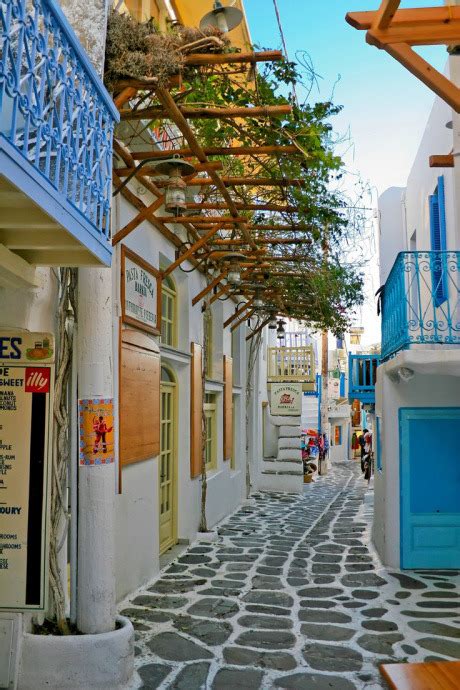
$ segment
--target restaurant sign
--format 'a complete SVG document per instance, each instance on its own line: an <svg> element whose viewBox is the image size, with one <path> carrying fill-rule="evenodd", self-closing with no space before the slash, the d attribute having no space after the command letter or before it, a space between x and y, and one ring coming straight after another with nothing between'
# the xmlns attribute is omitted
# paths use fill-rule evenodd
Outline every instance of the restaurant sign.
<svg viewBox="0 0 460 690"><path fill-rule="evenodd" d="M158 335L161 321L161 273L135 253L123 246L121 258L121 294L122 316L123 322L134 326L150 333Z"/></svg>
<svg viewBox="0 0 460 690"><path fill-rule="evenodd" d="M33 610L44 610L46 602L46 586L48 569L49 513L49 480L52 437L52 408L54 373L54 337L47 333L32 333L24 331L0 331L0 609Z"/></svg>
<svg viewBox="0 0 460 690"><path fill-rule="evenodd" d="M302 412L302 383L271 383L271 415L300 416Z"/></svg>

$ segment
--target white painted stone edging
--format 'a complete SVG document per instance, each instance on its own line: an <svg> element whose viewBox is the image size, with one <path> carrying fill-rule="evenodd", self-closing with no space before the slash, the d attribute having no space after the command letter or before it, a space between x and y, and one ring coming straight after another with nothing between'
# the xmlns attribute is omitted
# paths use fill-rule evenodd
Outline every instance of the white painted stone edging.
<svg viewBox="0 0 460 690"><path fill-rule="evenodd" d="M117 616L117 622L121 627L113 631L99 634L59 636L25 633L22 640L21 658L19 671L18 690L37 690L42 687L51 690L94 690L100 689L123 690L130 680L134 669L134 630L130 620L122 616Z"/></svg>
<svg viewBox="0 0 460 690"><path fill-rule="evenodd" d="M216 531L209 531L205 532L198 532L196 537L196 541L199 542L213 543L217 541L218 539L218 535Z"/></svg>

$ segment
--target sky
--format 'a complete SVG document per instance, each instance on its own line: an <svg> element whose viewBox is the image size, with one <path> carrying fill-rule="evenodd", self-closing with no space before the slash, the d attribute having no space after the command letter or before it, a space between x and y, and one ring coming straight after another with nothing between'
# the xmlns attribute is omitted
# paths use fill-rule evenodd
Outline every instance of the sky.
<svg viewBox="0 0 460 690"><path fill-rule="evenodd" d="M367 44L365 40L365 32L357 31L345 22L346 11L373 10L380 5L379 0L277 0L278 7L289 57L292 61L303 51L307 51L318 76L318 88L314 87L310 97L310 101L332 99L335 103L343 106L343 111L331 122L340 135L350 134L350 140L341 144L340 152L350 173L349 183L352 189L357 172L372 189L375 207L378 195L392 185L404 187L435 97L431 91L385 52ZM244 0L253 43L263 48L281 48L281 41L272 0ZM359 317L367 327L366 340L370 343L379 340L379 326L371 296L378 286L378 265L376 255L371 261L367 291L367 303ZM442 69L446 60L446 50L440 47L426 47L420 53L438 69ZM442 5L442 0L401 1L401 7L416 7ZM374 245L370 242L368 251L372 254Z"/></svg>

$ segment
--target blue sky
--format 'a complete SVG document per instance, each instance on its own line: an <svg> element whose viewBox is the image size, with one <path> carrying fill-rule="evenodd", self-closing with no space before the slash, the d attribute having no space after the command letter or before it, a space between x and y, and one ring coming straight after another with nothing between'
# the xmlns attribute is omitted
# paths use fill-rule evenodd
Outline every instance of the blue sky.
<svg viewBox="0 0 460 690"><path fill-rule="evenodd" d="M297 52L305 50L310 54L315 70L322 77L319 81L321 91L312 91L311 99L328 99L339 75L341 80L335 85L334 101L345 108L333 123L339 132L344 133L350 128L354 147L346 157L347 166L353 166L381 192L389 186L404 185L434 99L433 94L411 74L384 52L366 44L365 33L353 29L343 20L347 11L377 9L380 0L277 0L290 59L294 60ZM280 48L281 43L274 12L272 0L244 0L253 42L264 47ZM442 68L446 58L445 48L425 48L422 53L438 68ZM401 7L427 6L444 4L439 0L419 0L412 2L402 0Z"/></svg>
<svg viewBox="0 0 460 690"><path fill-rule="evenodd" d="M343 156L347 170L351 171L346 188L350 196L354 195L357 172L371 188L373 198L365 204L377 207L377 196L390 186L404 187L434 100L434 94L385 52L366 44L365 33L354 29L345 22L345 12L378 9L380 0L277 0L289 58L294 61L299 50L308 52L319 79L319 90L312 90L310 101L329 99L334 88L334 102L343 106L343 111L332 122L338 134L350 133L351 144L342 144L339 153ZM378 341L380 336L379 320L376 315L375 292L379 286L378 261L376 253L377 235L376 222L371 220L373 231L365 243L364 254L370 258L366 270L366 302L357 316L357 324L366 326L364 342L368 344ZM272 0L244 0L253 42L265 48L282 48ZM438 69L443 69L447 56L445 47L426 47L419 52ZM443 0L402 0L401 7L415 7L441 5Z"/></svg>

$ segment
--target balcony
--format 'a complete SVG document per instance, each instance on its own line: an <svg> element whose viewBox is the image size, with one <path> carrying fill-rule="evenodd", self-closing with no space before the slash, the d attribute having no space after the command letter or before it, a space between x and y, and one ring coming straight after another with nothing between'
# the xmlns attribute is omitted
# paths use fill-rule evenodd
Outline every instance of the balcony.
<svg viewBox="0 0 460 690"><path fill-rule="evenodd" d="M349 388L348 393L349 401L358 400L365 404L375 404L375 389L377 368L381 360L381 356L377 354L357 354L359 355L349 354Z"/></svg>
<svg viewBox="0 0 460 690"><path fill-rule="evenodd" d="M118 112L65 17L54 0L0 0L0 243L30 263L40 265L111 265L110 226L112 150L113 127L118 118Z"/></svg>
<svg viewBox="0 0 460 690"><path fill-rule="evenodd" d="M268 348L268 382L299 382L303 384L303 391L314 391L316 382L316 368L314 350L312 345L296 347L274 347Z"/></svg>
<svg viewBox="0 0 460 690"><path fill-rule="evenodd" d="M460 346L460 304L459 300L460 278L460 251L415 251L399 253L385 285L382 297L382 359L386 360L399 351L421 347L431 349L442 345L450 348Z"/></svg>

